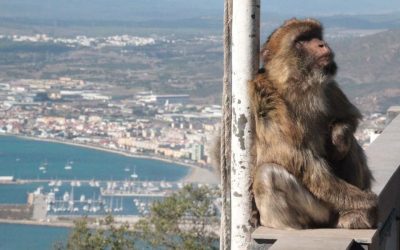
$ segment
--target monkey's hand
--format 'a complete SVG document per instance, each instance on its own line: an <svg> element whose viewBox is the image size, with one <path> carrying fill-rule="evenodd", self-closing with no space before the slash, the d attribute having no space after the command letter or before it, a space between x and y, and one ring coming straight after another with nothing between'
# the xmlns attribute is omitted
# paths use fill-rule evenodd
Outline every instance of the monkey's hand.
<svg viewBox="0 0 400 250"><path fill-rule="evenodd" d="M332 158L333 160L337 160L338 161L343 159L348 153L350 149L354 139L353 135L354 131L354 130L349 124L343 123L335 123L331 125L331 142L333 146L332 153L331 152Z"/></svg>

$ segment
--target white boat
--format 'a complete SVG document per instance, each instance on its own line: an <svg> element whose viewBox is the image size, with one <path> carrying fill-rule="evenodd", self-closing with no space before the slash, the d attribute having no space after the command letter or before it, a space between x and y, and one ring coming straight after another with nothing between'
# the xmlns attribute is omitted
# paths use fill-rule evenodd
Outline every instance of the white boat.
<svg viewBox="0 0 400 250"><path fill-rule="evenodd" d="M99 211L99 207L95 206L92 206L90 210L92 212L97 213L95 212Z"/></svg>
<svg viewBox="0 0 400 250"><path fill-rule="evenodd" d="M121 196L120 210L121 213L124 209L123 206L123 199Z"/></svg>
<svg viewBox="0 0 400 250"><path fill-rule="evenodd" d="M86 199L84 194L83 193L80 197L80 202L84 202Z"/></svg>
<svg viewBox="0 0 400 250"><path fill-rule="evenodd" d="M132 174L130 176L131 178L136 179L138 178L138 175L136 173L136 167L135 167Z"/></svg>
<svg viewBox="0 0 400 250"><path fill-rule="evenodd" d="M92 178L89 182L89 186L92 187L96 186L95 185L95 180L93 179Z"/></svg>
<svg viewBox="0 0 400 250"><path fill-rule="evenodd" d="M67 162L64 168L66 170L71 170L72 169L73 161L68 161L70 162Z"/></svg>
<svg viewBox="0 0 400 250"><path fill-rule="evenodd" d="M65 201L65 202L69 201L70 196L68 192L65 192L63 196L63 201Z"/></svg>
<svg viewBox="0 0 400 250"><path fill-rule="evenodd" d="M39 168L37 168L41 171L45 171L47 166L48 166L47 160L46 160L42 162L41 161Z"/></svg>

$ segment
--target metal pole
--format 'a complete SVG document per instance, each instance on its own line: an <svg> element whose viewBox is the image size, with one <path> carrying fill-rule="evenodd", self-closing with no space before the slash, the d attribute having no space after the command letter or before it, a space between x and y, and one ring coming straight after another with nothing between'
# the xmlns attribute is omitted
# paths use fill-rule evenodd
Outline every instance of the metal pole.
<svg viewBox="0 0 400 250"><path fill-rule="evenodd" d="M250 224L252 208L251 191L251 157L250 159L252 119L250 113L250 101L248 95L248 82L253 78L259 67L259 36L260 4L259 0L238 0L233 2L232 31L232 139L231 146L232 150L231 163L231 249L250 249L252 228Z"/></svg>
<svg viewBox="0 0 400 250"><path fill-rule="evenodd" d="M232 0L225 0L224 7L224 65L223 88L223 95L222 100L223 110L223 114L221 130L221 157L220 161L221 167L221 196L222 200L221 211L220 244L220 250L231 250L230 243L231 243L230 236L231 216L230 215L230 171L231 149L231 133L232 109L231 105L232 85L232 58L231 54L232 32Z"/></svg>

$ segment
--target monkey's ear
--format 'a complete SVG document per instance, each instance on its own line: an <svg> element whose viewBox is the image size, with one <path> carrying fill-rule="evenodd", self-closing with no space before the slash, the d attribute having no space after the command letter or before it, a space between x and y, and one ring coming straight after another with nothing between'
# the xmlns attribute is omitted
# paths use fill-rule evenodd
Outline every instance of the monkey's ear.
<svg viewBox="0 0 400 250"><path fill-rule="evenodd" d="M270 55L270 50L266 48L263 48L261 51L260 55L264 64L267 62Z"/></svg>
<svg viewBox="0 0 400 250"><path fill-rule="evenodd" d="M286 20L283 25L284 26L291 25L289 24L295 23L299 21L297 18L293 17L293 18Z"/></svg>

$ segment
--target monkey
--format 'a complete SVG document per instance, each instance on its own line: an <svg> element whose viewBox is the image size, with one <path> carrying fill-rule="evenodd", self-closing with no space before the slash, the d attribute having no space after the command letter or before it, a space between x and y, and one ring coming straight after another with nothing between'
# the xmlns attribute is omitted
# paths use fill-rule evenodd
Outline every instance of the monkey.
<svg viewBox="0 0 400 250"><path fill-rule="evenodd" d="M261 51L261 57L263 61L263 68L249 83L250 110L254 120L252 154L254 158L252 174L253 179L252 190L261 225L281 229L301 229L323 227L352 228L372 228L376 226L377 215L377 196L370 189L373 178L364 153L354 136L359 121L362 117L360 112L348 99L334 80L337 69L333 51L323 39L323 28L321 23L314 19L291 19L286 21L269 36Z"/></svg>

